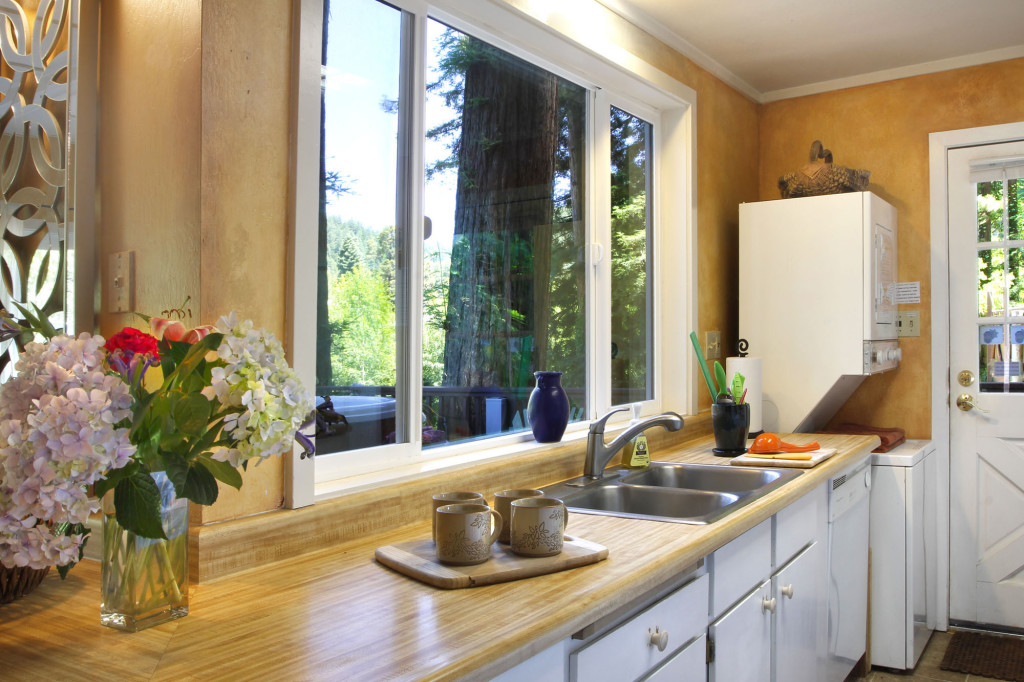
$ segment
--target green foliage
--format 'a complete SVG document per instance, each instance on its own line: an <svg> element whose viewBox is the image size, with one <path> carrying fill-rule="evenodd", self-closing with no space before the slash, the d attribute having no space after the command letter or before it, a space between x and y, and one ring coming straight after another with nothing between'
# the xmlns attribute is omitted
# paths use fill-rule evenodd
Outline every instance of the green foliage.
<svg viewBox="0 0 1024 682"><path fill-rule="evenodd" d="M160 489L149 473L137 470L134 475L120 479L114 490L114 499L116 519L119 525L141 537L156 539L167 539L161 524L160 501Z"/></svg>
<svg viewBox="0 0 1024 682"><path fill-rule="evenodd" d="M1016 240L1024 238L1024 180L1018 179L1004 183L1000 181L977 183L977 226L979 243L992 242L997 244L1005 239ZM1002 308L1004 294L1008 294L1008 304L1012 307L1024 306L1024 248L995 248L979 250L978 266L979 270L979 314L986 314L989 296L993 299L997 310Z"/></svg>
<svg viewBox="0 0 1024 682"><path fill-rule="evenodd" d="M329 303L330 319L341 331L332 338L331 358L333 379L337 385L395 385L396 367L395 305L388 284L379 273L360 263L351 271L336 278L330 285Z"/></svg>

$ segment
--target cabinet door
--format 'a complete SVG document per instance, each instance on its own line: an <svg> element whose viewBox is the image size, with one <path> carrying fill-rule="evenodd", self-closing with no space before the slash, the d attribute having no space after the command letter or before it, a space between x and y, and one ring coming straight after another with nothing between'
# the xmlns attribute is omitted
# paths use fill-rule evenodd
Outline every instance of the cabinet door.
<svg viewBox="0 0 1024 682"><path fill-rule="evenodd" d="M771 675L771 614L769 610L771 586L770 581L765 581L710 626L709 633L713 643L713 658L708 667L708 682L769 682Z"/></svg>
<svg viewBox="0 0 1024 682"><path fill-rule="evenodd" d="M815 542L774 575L772 581L772 592L775 599L775 649L773 657L774 674L772 679L778 682L818 682L821 678L821 667L826 644L825 632L827 596L825 580L827 567L823 542Z"/></svg>
<svg viewBox="0 0 1024 682"><path fill-rule="evenodd" d="M645 682L703 682L707 679L706 666L706 636L702 635L684 648L648 677L644 678Z"/></svg>

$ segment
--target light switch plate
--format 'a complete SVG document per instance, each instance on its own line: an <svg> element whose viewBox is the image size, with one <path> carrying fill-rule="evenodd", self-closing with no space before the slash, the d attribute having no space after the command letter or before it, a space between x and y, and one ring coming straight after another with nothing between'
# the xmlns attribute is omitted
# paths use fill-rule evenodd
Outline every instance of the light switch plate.
<svg viewBox="0 0 1024 682"><path fill-rule="evenodd" d="M920 337L920 311L898 311L897 316L897 333L898 337Z"/></svg>
<svg viewBox="0 0 1024 682"><path fill-rule="evenodd" d="M719 359L721 356L721 335L720 331L706 331L705 354L706 359Z"/></svg>
<svg viewBox="0 0 1024 682"><path fill-rule="evenodd" d="M130 251L112 253L109 258L109 292L108 301L110 312L130 312L132 307L134 276L133 278L134 265L133 260L134 253Z"/></svg>

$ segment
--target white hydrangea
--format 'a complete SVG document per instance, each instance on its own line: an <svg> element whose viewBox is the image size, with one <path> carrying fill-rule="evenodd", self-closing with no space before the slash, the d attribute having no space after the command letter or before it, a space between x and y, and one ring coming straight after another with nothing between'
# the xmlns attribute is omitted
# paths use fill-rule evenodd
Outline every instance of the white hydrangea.
<svg viewBox="0 0 1024 682"><path fill-rule="evenodd" d="M16 366L17 373L0 391L0 562L9 567L20 566L38 568L75 562L84 537L80 535L54 536L53 527L60 522L84 523L95 509L84 489L106 475L107 471L125 466L136 450L129 440L129 429L116 425L131 416L132 397L121 376L104 371L104 337L83 334L76 338L57 336L47 343L29 343Z"/></svg>
<svg viewBox="0 0 1024 682"><path fill-rule="evenodd" d="M224 431L235 442L233 447L221 449L213 454L216 459L229 462L233 466L257 457L259 462L265 458L290 452L297 432L313 407L312 396L304 389L297 376L286 361L283 347L274 335L262 329L256 330L250 320L238 321L234 311L218 321L217 330L225 335L217 351L218 357L226 366L214 368L208 397L216 396L219 403L233 411L225 418Z"/></svg>

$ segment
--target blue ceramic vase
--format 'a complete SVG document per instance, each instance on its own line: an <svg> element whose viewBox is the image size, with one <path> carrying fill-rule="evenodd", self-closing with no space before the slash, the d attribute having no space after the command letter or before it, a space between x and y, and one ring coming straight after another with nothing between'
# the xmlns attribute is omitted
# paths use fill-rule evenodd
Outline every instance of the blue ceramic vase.
<svg viewBox="0 0 1024 682"><path fill-rule="evenodd" d="M528 419L535 438L538 442L547 443L560 441L568 423L570 408L568 397L560 383L562 372L552 371L539 371L534 373L537 383L530 395L527 410Z"/></svg>

